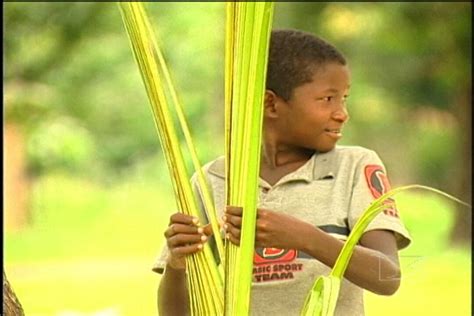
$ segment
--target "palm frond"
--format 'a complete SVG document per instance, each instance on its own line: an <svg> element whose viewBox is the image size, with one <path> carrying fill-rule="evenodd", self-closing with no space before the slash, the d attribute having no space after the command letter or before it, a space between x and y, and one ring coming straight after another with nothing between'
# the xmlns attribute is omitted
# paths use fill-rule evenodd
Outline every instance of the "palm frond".
<svg viewBox="0 0 474 316"><path fill-rule="evenodd" d="M264 94L269 43L273 13L273 3L259 2L228 2L227 6L226 57L226 84L225 88L226 114L226 205L243 207L243 213L240 246L238 247L230 243L226 243L225 270L225 315L248 315L252 277L258 185L259 178Z"/></svg>
<svg viewBox="0 0 474 316"><path fill-rule="evenodd" d="M135 58L139 68L148 96L154 120L171 177L178 209L185 213L199 218L201 223L205 222L208 216L215 236L220 236L219 229L212 200L194 148L186 119L171 80L169 72L143 5L139 2L120 2L118 3ZM186 258L187 272L186 277L188 288L191 293L190 298L191 313L197 315L221 315L223 311L223 268L218 267L208 243L205 243L203 250ZM177 128L174 124L171 112L170 103L173 105L186 141L187 147L197 174L206 214L198 207L189 177L189 173L186 167L177 132ZM220 258L224 255L223 244L221 238L215 238ZM166 96L171 95L171 102Z"/></svg>
<svg viewBox="0 0 474 316"><path fill-rule="evenodd" d="M354 226L339 255L329 276L322 276L317 278L305 301L301 314L303 316L332 316L335 310L342 278L346 270L355 247L368 226L377 215L391 205L386 201L398 193L408 190L419 189L427 190L443 196L467 207L471 208L470 205L440 190L427 186L413 184L395 188L384 194L372 202L363 213Z"/></svg>

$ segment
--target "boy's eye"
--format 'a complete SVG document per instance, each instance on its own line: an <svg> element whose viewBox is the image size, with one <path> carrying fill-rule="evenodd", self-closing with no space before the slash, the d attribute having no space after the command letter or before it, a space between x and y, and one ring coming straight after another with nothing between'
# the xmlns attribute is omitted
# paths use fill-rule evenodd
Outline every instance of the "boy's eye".
<svg viewBox="0 0 474 316"><path fill-rule="evenodd" d="M328 96L321 98L322 100L328 102L333 101L331 100L335 97L331 96Z"/></svg>
<svg viewBox="0 0 474 316"><path fill-rule="evenodd" d="M333 102L336 98L338 96L324 96L326 97L321 97L316 100L318 100L326 102ZM349 96L350 95L344 95L341 99L342 102L345 102Z"/></svg>

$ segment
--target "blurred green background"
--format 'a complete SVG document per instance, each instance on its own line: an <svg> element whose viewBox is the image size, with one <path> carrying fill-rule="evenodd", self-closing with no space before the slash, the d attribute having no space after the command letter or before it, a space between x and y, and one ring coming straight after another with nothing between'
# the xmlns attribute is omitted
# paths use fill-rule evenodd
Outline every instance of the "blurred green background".
<svg viewBox="0 0 474 316"><path fill-rule="evenodd" d="M28 316L131 315L156 315L156 293L159 277L150 271L164 239L162 234L175 207L170 181L139 72L134 60L116 3L4 3L4 213L4 269ZM385 162L393 186L415 183L430 185L471 202L471 3L409 3L345 2L294 3L276 2L273 28L296 28L315 33L331 42L345 54L352 70L353 84L348 106L351 116L342 144L360 145L376 150ZM431 194L414 192L400 195L397 201L401 215L414 239L413 245L400 253L404 277L399 291L392 298L366 294L367 315L471 315L471 211ZM223 153L223 73L225 8L223 3L167 3L145 3L189 119L200 160L205 162Z"/></svg>

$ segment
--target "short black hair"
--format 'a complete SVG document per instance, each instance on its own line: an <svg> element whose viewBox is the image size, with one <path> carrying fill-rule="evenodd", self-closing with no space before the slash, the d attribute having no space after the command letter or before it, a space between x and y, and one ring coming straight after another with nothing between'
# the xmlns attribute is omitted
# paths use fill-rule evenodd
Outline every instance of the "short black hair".
<svg viewBox="0 0 474 316"><path fill-rule="evenodd" d="M286 100L290 99L295 88L305 83L311 82L314 73L318 67L330 62L336 62L346 66L346 61L344 57L335 47L324 40L310 33L297 30L287 29L281 29L271 31L271 33L266 84L266 88L272 91L279 96Z"/></svg>

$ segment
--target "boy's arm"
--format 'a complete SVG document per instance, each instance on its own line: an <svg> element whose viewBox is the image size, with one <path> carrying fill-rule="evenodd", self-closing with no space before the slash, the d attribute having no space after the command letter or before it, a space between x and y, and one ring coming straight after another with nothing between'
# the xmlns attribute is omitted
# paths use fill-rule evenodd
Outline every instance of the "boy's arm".
<svg viewBox="0 0 474 316"><path fill-rule="evenodd" d="M380 295L392 295L399 289L401 275L398 257L398 251L395 237L393 231L383 230L374 230L364 233L361 238L360 244L355 247L346 271L344 277L353 283L365 289ZM302 238L298 243L301 250L307 253L328 266L333 267L339 254L342 249L344 242L336 238L317 228L311 227L307 227L307 233L301 233ZM305 242L303 235L309 237Z"/></svg>
<svg viewBox="0 0 474 316"><path fill-rule="evenodd" d="M158 291L158 305L159 315L164 316L185 315L189 315L189 302L185 279L185 269L175 269L168 264L161 279Z"/></svg>
<svg viewBox="0 0 474 316"><path fill-rule="evenodd" d="M270 247L284 249L297 249L306 253L326 265L332 268L343 246L344 242L332 236L318 228L308 223L288 215L264 209L259 209L257 217L255 247ZM400 285L400 273L397 244L393 232L386 230L374 230L365 233L360 240L360 246L356 246L344 276L348 280L361 287L381 295L393 295ZM235 244L239 244L242 209L237 207L227 207L224 220L226 223L224 227L227 232L227 238Z"/></svg>
<svg viewBox="0 0 474 316"><path fill-rule="evenodd" d="M160 315L165 316L169 315L174 316L188 315L190 313L189 308L189 299L186 284L185 269L186 271L185 257L199 251L203 248L203 244L207 241L212 232L210 225L199 227L197 218L180 213L175 213L170 218L170 223L164 234L169 252L167 262L166 268L159 285L157 302Z"/></svg>

